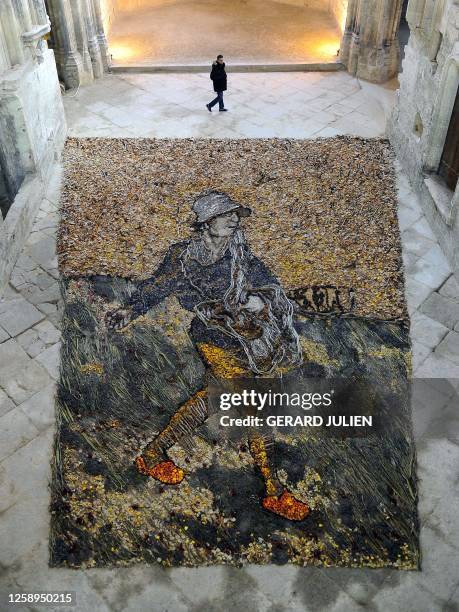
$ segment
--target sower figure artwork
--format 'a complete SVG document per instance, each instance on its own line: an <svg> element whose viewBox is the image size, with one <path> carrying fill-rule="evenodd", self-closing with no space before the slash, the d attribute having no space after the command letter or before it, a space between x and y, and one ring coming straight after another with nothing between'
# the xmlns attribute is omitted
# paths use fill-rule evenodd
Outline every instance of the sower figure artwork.
<svg viewBox="0 0 459 612"><path fill-rule="evenodd" d="M238 360L238 376L255 376L271 374L278 368L294 369L302 360L299 338L293 326L293 307L276 278L257 257L252 254L240 226L241 219L251 214L251 210L238 204L225 193L210 190L199 195L193 205L198 235L190 240L172 245L154 275L141 283L124 307L107 315L109 328L120 330L169 296L175 295L184 309L195 313L189 334L211 374L219 376L218 362L224 357L229 362ZM135 462L139 471L167 485L179 485L185 477L185 472L168 457L167 451L182 438L193 433L208 417L207 392L204 387L180 407L163 430L146 446ZM265 494L262 504L265 509L291 520L303 520L309 513L309 505L296 499L278 480L270 458L268 441L258 434L250 434L250 452L265 481Z"/></svg>
<svg viewBox="0 0 459 612"><path fill-rule="evenodd" d="M64 295L60 373L56 397L57 422L52 484L50 564L57 567L101 567L145 563L184 567L257 564L417 569L419 561L415 449L410 414L411 357L397 219L397 194L388 142L341 137L314 141L271 139L232 140L69 139L66 151L66 176L58 248ZM285 424L282 417L315 415L373 415L375 427L370 431ZM222 413L223 392L234 397L247 389L273 392L288 402L252 406L232 400L231 411ZM332 406L315 411L288 399L316 389L334 392ZM359 215L354 214L356 193L359 197ZM343 174L343 158L350 166ZM230 424L221 416L236 417Z"/></svg>

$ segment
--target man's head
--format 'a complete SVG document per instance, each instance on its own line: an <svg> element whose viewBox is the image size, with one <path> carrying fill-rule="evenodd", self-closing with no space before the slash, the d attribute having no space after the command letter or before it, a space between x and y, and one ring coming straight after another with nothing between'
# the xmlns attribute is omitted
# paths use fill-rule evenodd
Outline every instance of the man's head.
<svg viewBox="0 0 459 612"><path fill-rule="evenodd" d="M229 195L223 192L213 191L208 192L204 192L197 197L193 205L193 210L196 215L196 225L203 227L207 227L210 233L215 236L229 236L233 234L239 225L241 217L245 217L251 215L251 210L243 206L231 199Z"/></svg>
<svg viewBox="0 0 459 612"><path fill-rule="evenodd" d="M218 56L217 54L217 62L221 64L222 64L224 60L223 59L223 55L219 54Z"/></svg>

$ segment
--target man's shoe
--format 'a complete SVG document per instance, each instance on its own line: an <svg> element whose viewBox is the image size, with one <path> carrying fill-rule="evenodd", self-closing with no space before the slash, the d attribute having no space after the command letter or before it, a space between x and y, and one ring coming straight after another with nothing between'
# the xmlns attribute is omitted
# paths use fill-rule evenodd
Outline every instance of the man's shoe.
<svg viewBox="0 0 459 612"><path fill-rule="evenodd" d="M225 108L222 109L219 109L219 112L226 112L229 110Z"/></svg>
<svg viewBox="0 0 459 612"><path fill-rule="evenodd" d="M290 493L286 490L279 496L270 496L263 498L262 505L264 509L292 521L302 521L309 515L310 509L307 504L298 500Z"/></svg>
<svg viewBox="0 0 459 612"><path fill-rule="evenodd" d="M210 106L210 104L206 104L206 107L209 112L212 112L212 110Z"/></svg>

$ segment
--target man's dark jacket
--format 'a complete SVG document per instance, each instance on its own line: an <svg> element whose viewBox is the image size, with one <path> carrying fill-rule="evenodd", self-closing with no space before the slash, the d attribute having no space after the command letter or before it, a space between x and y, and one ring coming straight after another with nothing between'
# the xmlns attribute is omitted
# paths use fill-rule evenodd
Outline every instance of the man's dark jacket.
<svg viewBox="0 0 459 612"><path fill-rule="evenodd" d="M210 74L210 78L212 79L215 92L222 92L227 90L227 77L225 69L225 63L220 64L217 62L212 63L212 69Z"/></svg>

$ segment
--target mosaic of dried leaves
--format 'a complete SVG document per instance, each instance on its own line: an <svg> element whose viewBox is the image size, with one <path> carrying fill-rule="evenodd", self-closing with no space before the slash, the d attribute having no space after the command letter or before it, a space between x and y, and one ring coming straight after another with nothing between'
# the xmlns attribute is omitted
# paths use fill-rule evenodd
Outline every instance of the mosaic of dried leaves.
<svg viewBox="0 0 459 612"><path fill-rule="evenodd" d="M278 277L285 289L328 284L351 288L356 292L356 314L390 319L406 316L392 154L387 140L338 137L318 140L238 140L68 139L65 155L66 182L64 191L62 221L58 245L61 272L66 276L105 274L137 279L151 276L170 244L188 238L194 217L191 211L192 201L203 189L212 188L225 191L242 204L251 207L255 214L243 222L251 248Z"/></svg>
<svg viewBox="0 0 459 612"><path fill-rule="evenodd" d="M255 213L243 223L250 248L278 278L284 289L293 290L315 285L333 285L355 290L356 304L352 316L321 317L298 309L294 318L302 350L301 375L331 378L363 371L391 395L390 409L402 404L410 369L410 346L406 321L392 154L387 141L341 137L311 141L281 140L161 140L69 139L65 154L66 177L58 249L65 290L61 366L56 408L58 422L52 485L50 561L53 566L92 567L147 562L170 566L260 563L411 569L419 567L416 477L410 418L388 419L384 436L350 439L322 438L309 431L276 434L270 454L276 458L276 473L282 485L311 511L302 521L291 521L265 509L261 502L264 494L263 479L244 432L239 440L225 440L208 420L189 437L171 447L168 455L186 476L177 486L164 485L135 468L135 458L187 401L207 384L207 364L212 361L217 378L236 378L248 370L220 346L193 341L189 332L195 313L172 294L118 333L107 329L106 313L121 303L128 286L153 274L169 246L190 236L193 217L191 205L196 195L206 188L222 189Z"/></svg>

